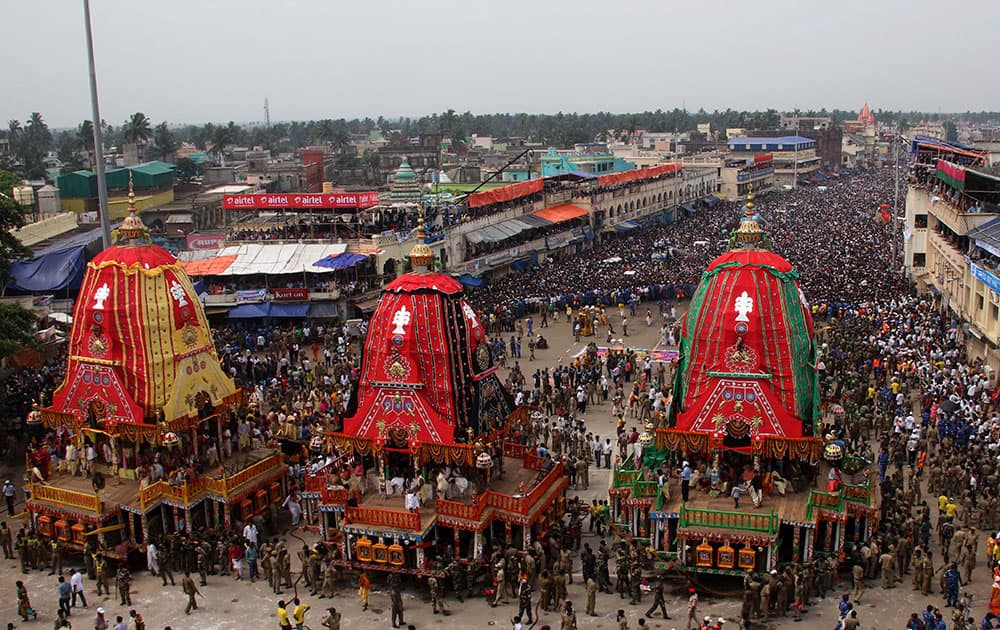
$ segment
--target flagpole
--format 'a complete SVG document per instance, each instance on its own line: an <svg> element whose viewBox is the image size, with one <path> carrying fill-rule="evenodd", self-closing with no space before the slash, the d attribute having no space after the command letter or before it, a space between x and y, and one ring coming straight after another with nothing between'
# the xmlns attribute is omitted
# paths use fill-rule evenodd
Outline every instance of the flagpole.
<svg viewBox="0 0 1000 630"><path fill-rule="evenodd" d="M99 219L101 226L103 248L111 246L111 234L108 207L108 196L105 172L102 125L99 108L90 9L89 0L83 0L86 31L85 29L89 69L89 75L92 110L92 122L97 183L99 207Z"/></svg>

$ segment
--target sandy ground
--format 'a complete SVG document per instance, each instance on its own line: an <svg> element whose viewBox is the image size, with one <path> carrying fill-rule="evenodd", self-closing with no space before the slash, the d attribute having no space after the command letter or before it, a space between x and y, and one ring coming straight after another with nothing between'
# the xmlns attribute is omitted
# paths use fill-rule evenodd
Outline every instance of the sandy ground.
<svg viewBox="0 0 1000 630"><path fill-rule="evenodd" d="M136 573L132 589L132 605L143 614L149 630L199 628L252 630L277 628L275 609L278 598L292 599L289 589L281 596L274 596L264 582L237 582L231 577L210 576L198 611L187 617L183 612L186 599L178 586L162 588L159 580L144 571ZM57 607L56 578L41 570L21 576L16 561L0 561L0 586L5 594L0 603L0 622L14 622L14 627L51 627ZM446 600L452 612L449 616L432 614L425 587L409 583L404 596L406 621L418 627L463 628L510 627L510 617L516 613L516 601L493 609L480 597L458 603L449 593ZM333 600L312 598L300 586L299 595L313 608L306 616L307 626L319 630L324 609L332 605L342 612L342 628L391 628L388 595L377 578L368 611L362 611L354 582L341 584ZM921 610L929 603L942 608L947 622L951 613L940 594L925 598L910 588L910 575L903 583L886 592L872 585L859 609L862 628L903 628L910 613ZM626 611L632 629L651 602L647 595L642 605L630 606L615 595L598 595L596 618L584 615L585 596L577 565L576 581L569 588L569 597L578 610L578 627L616 629L615 614L620 607ZM535 369L570 361L586 344L587 338L576 344L565 321L560 321L541 331L551 343L548 350L536 352L536 362L528 361L526 343L523 347L522 370L528 380ZM710 577L699 583L703 589L697 614L735 619L739 611L739 601L712 595L733 590L733 582L719 582ZM836 593L810 607L801 623L793 623L790 617L778 620L774 625L832 629L837 620ZM112 621L116 615L127 616L127 607L118 606L118 600L96 598L91 581L84 582L90 609L75 609L71 618L74 628L92 629L96 606L103 606ZM985 613L989 595L989 571L982 559L967 590L974 594L973 610L977 623ZM630 335L625 344L639 348L652 348L658 340L659 323L647 328L641 320L646 308L641 308L630 320ZM667 629L683 628L686 617L686 595L672 592L666 601L673 620L647 619L648 627ZM609 403L589 407L586 417L589 430L603 436L613 435L614 425ZM14 581L23 578L39 616L38 621L21 622L16 612L16 593ZM592 498L607 498L608 470L591 468L590 491L568 492L588 501ZM292 549L301 547L300 539L311 542L316 536L296 531L288 540ZM535 627L548 624L558 629L560 621L556 613L543 613ZM584 540L596 548L597 538L586 533ZM71 568L80 564L79 559L66 565ZM725 627L734 628L738 625L730 620ZM298 561L293 559L293 571L298 569ZM985 534L979 549L985 550ZM15 532L20 522L11 522ZM845 580L840 588L849 588Z"/></svg>

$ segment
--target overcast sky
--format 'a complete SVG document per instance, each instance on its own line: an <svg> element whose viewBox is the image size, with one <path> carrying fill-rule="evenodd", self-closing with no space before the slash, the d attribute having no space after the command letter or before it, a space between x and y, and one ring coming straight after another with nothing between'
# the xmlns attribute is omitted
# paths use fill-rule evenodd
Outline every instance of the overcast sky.
<svg viewBox="0 0 1000 630"><path fill-rule="evenodd" d="M1000 82L989 77L996 61L993 32L1000 23L998 0L833 0L821 3L798 0L507 0L500 2L481 0L91 0L102 117L117 126L132 112L142 111L155 122L262 121L264 99L269 98L272 120L421 115L453 108L459 112L619 112L678 107L714 109L860 108L866 98L873 108L937 111L1000 110ZM39 110L53 128L74 125L90 116L82 0L3 0L4 34L0 39L0 57L5 60L0 91L0 121L25 118Z"/></svg>

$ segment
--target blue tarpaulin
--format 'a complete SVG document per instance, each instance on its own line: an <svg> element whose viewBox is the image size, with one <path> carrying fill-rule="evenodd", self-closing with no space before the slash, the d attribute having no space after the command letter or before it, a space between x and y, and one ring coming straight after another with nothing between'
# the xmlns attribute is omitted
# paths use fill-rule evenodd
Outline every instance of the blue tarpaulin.
<svg viewBox="0 0 1000 630"><path fill-rule="evenodd" d="M269 316L269 303L252 303L250 304L242 304L237 306L229 311L229 318L265 318Z"/></svg>
<svg viewBox="0 0 1000 630"><path fill-rule="evenodd" d="M79 289L86 265L84 246L80 246L68 250L37 256L30 260L13 263L10 270L11 281L8 287L12 289L30 292L44 292Z"/></svg>
<svg viewBox="0 0 1000 630"><path fill-rule="evenodd" d="M310 304L306 303L292 303L290 304L270 303L270 317L291 318L305 318L309 312Z"/></svg>
<svg viewBox="0 0 1000 630"><path fill-rule="evenodd" d="M618 232L629 232L637 229L640 227L639 224L632 221L625 221L614 226L614 229Z"/></svg>
<svg viewBox="0 0 1000 630"><path fill-rule="evenodd" d="M30 292L42 292L79 289L86 266L86 251L87 246L101 239L101 228L78 233L34 251L33 259L15 262L11 265L10 272L11 280L7 286L10 290Z"/></svg>
<svg viewBox="0 0 1000 630"><path fill-rule="evenodd" d="M456 277L457 280L465 286L478 287L482 286L483 282L481 279L471 274L466 273Z"/></svg>
<svg viewBox="0 0 1000 630"><path fill-rule="evenodd" d="M365 260L368 256L352 253L344 253L336 256L328 256L315 262L313 266L328 268L332 270L339 270L354 266Z"/></svg>
<svg viewBox="0 0 1000 630"><path fill-rule="evenodd" d="M685 203L680 206L686 212L690 214L694 214L696 212L696 208L691 204L689 203Z"/></svg>

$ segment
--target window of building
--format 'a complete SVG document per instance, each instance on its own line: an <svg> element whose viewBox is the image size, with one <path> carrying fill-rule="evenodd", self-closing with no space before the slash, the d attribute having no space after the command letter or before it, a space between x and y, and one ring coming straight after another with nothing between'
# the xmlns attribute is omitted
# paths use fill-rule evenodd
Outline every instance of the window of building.
<svg viewBox="0 0 1000 630"><path fill-rule="evenodd" d="M913 267L926 267L926 253L913 253Z"/></svg>
<svg viewBox="0 0 1000 630"><path fill-rule="evenodd" d="M1000 317L1000 309L997 305L993 304L991 307L991 314L990 314L992 321L997 321Z"/></svg>
<svg viewBox="0 0 1000 630"><path fill-rule="evenodd" d="M928 222L928 214L916 214L914 217L914 227L921 229L927 228Z"/></svg>
<svg viewBox="0 0 1000 630"><path fill-rule="evenodd" d="M983 295L979 294L978 293L976 297L977 309L980 311L984 309L985 304L985 300Z"/></svg>

